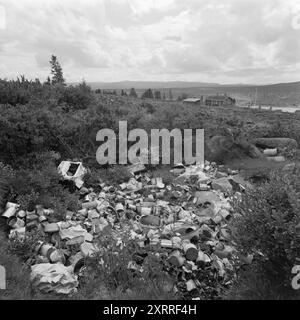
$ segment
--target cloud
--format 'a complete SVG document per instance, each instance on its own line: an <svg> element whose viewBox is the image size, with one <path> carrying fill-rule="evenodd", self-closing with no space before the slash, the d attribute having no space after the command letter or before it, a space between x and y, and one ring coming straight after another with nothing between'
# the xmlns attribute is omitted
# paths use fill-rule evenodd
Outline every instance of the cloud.
<svg viewBox="0 0 300 320"><path fill-rule="evenodd" d="M137 80L182 80L218 82L255 82L260 83L273 82L281 76L281 82L298 80L300 57L299 37L300 29L294 27L293 21L300 12L300 3L296 0L170 0L51 0L13 0L1 3L5 13L6 25L0 31L0 71L3 77L15 77L22 73L31 78L39 77L46 78L49 73L49 61L51 54L57 55L68 81L79 81L83 77L88 81L116 81L128 79Z"/></svg>

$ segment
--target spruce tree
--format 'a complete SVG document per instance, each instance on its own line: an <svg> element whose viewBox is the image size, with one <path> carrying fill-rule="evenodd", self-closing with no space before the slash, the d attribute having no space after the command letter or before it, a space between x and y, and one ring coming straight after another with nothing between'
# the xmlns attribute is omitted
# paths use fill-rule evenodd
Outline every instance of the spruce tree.
<svg viewBox="0 0 300 320"><path fill-rule="evenodd" d="M59 63L56 56L54 55L52 55L51 58L50 62L49 60L51 66L52 82L52 84L61 84L65 85L65 80L63 76L63 73L62 68Z"/></svg>

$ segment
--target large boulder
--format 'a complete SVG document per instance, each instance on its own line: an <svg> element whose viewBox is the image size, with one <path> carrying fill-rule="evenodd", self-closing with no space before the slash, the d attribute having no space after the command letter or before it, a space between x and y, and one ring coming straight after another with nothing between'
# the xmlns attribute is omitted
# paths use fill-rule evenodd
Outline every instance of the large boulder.
<svg viewBox="0 0 300 320"><path fill-rule="evenodd" d="M296 149L298 148L298 144L296 140L289 138L257 138L254 140L254 144L258 147L265 148L286 148Z"/></svg>
<svg viewBox="0 0 300 320"><path fill-rule="evenodd" d="M250 143L245 139L240 140L236 141L230 136L213 136L205 145L205 159L216 162L221 163L225 163L232 160L236 159L255 158L259 158L264 157L260 151L257 147Z"/></svg>

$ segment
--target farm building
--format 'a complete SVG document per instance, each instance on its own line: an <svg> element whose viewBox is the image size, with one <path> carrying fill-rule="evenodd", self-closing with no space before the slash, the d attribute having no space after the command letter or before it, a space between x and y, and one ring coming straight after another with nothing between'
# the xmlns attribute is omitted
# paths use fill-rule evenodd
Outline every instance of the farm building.
<svg viewBox="0 0 300 320"><path fill-rule="evenodd" d="M225 94L224 95L220 95L208 96L205 100L205 105L208 106L228 106L235 105L236 100L230 97Z"/></svg>
<svg viewBox="0 0 300 320"><path fill-rule="evenodd" d="M188 104L199 104L199 105L203 103L203 96L200 98L188 98L182 101L185 103Z"/></svg>

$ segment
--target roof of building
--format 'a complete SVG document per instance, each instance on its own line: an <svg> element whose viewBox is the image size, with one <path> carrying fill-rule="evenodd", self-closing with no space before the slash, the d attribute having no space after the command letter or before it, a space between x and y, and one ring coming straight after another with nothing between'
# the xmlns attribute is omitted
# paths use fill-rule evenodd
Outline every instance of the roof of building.
<svg viewBox="0 0 300 320"><path fill-rule="evenodd" d="M199 98L188 98L182 101L185 102L195 102L193 103L198 102L202 100Z"/></svg>
<svg viewBox="0 0 300 320"><path fill-rule="evenodd" d="M226 98L230 98L228 96L224 95L214 95L206 97L206 100L217 100L222 101L228 99Z"/></svg>

